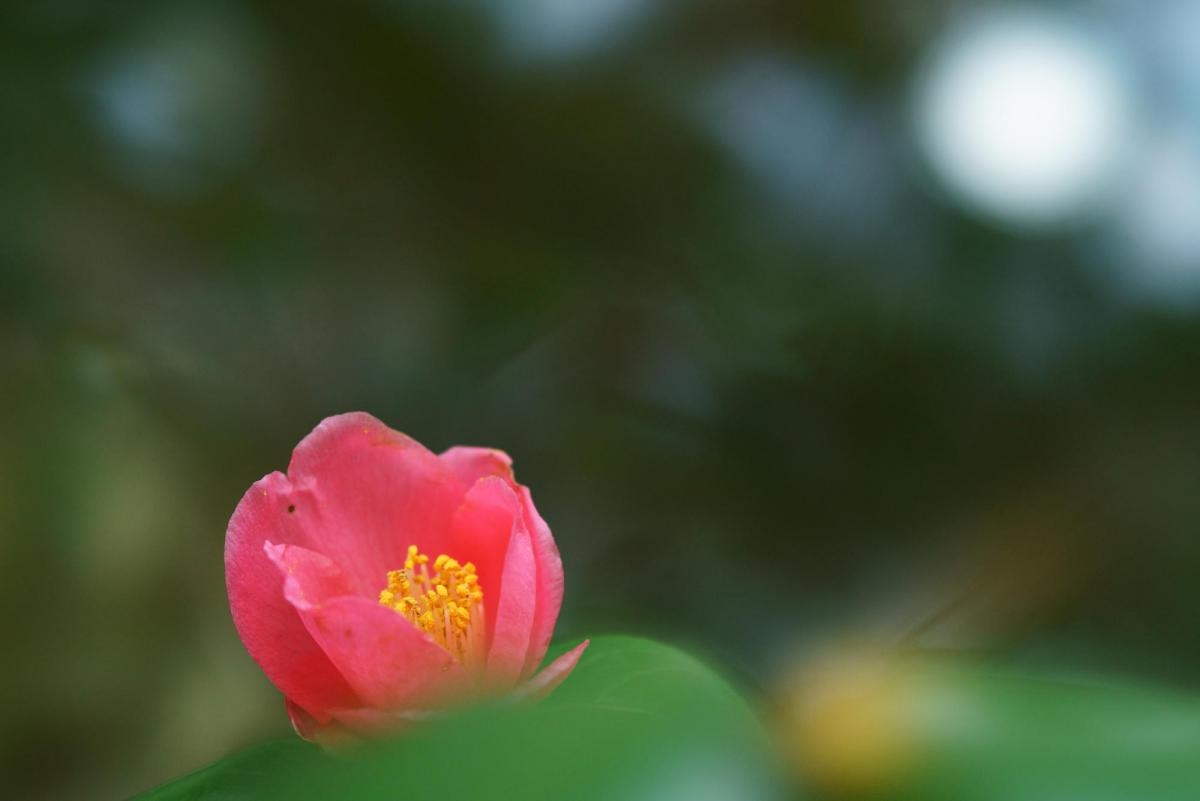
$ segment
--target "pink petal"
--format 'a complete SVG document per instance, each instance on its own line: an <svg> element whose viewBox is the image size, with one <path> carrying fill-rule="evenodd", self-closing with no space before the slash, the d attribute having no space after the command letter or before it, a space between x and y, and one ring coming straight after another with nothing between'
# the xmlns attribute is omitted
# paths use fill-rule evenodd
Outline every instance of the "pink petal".
<svg viewBox="0 0 1200 801"><path fill-rule="evenodd" d="M290 490L288 479L280 473L272 473L253 485L247 492L235 511L228 527L225 550L226 581L234 624L249 653L276 687L295 704L323 723L329 720L327 710L332 707L354 706L362 703L341 674L311 637L295 610L283 596L281 575L263 550L268 537L277 541L292 541L300 536L296 521L286 513L280 514L281 503L285 508Z"/></svg>
<svg viewBox="0 0 1200 801"><path fill-rule="evenodd" d="M539 700L547 696L564 681L576 666L585 649L589 646L590 640L585 640L580 645L568 652L561 655L516 691L514 695L519 698L524 699Z"/></svg>
<svg viewBox="0 0 1200 801"><path fill-rule="evenodd" d="M451 528L449 553L462 562L471 561L476 565L482 592L486 626L485 642L491 643L496 626L505 561L514 529L521 524L519 501L505 480L495 477L488 477L480 480L472 486L455 515Z"/></svg>
<svg viewBox="0 0 1200 801"><path fill-rule="evenodd" d="M407 546L415 543L424 553L444 553L451 519L463 496L464 486L440 459L417 442L364 413L350 413L327 418L295 448L288 475L296 491L286 508L295 507L291 515L301 521L304 540L295 542L332 556L355 582L360 595L373 598L386 583L386 571L402 566Z"/></svg>
<svg viewBox="0 0 1200 801"><path fill-rule="evenodd" d="M357 597L342 597L301 613L310 632L367 706L391 710L437 707L447 699L466 690L468 681L465 671L445 650L398 613L371 600Z"/></svg>
<svg viewBox="0 0 1200 801"><path fill-rule="evenodd" d="M383 709L402 709L434 704L464 684L465 673L449 654L404 617L374 600L342 593L348 581L330 561L321 555L300 547L267 544L267 554L285 574L284 595L296 610L311 636L366 705Z"/></svg>
<svg viewBox="0 0 1200 801"><path fill-rule="evenodd" d="M549 528L534 506L530 492L527 487L517 486L522 503L525 523L532 535L532 542L536 565L536 605L527 655L521 676L530 676L543 659L552 638L561 607L564 591L564 577L561 557Z"/></svg>
<svg viewBox="0 0 1200 801"><path fill-rule="evenodd" d="M466 488L473 486L479 479L490 476L497 476L515 483L512 470L512 459L504 452L496 449L465 446L455 446L443 452L439 457L455 474Z"/></svg>
<svg viewBox="0 0 1200 801"><path fill-rule="evenodd" d="M299 546L273 543L269 541L262 547L266 555L283 575L283 595L294 607L300 604L309 606L316 605L335 597L353 595L355 590L348 577L334 562L324 555Z"/></svg>
<svg viewBox="0 0 1200 801"><path fill-rule="evenodd" d="M564 584L561 558L549 528L534 506L530 491L517 483L513 474L511 458L502 451L488 448L457 446L442 453L440 457L468 488L482 478L493 476L503 478L521 498L525 528L531 532L537 572L536 607L529 646L521 676L530 676L541 662L551 641L563 599Z"/></svg>
<svg viewBox="0 0 1200 801"><path fill-rule="evenodd" d="M492 689L506 690L515 685L521 675L528 650L536 603L536 568L529 534L526 530L518 512L513 518L511 535L499 589L500 595L493 634L487 659L487 683Z"/></svg>

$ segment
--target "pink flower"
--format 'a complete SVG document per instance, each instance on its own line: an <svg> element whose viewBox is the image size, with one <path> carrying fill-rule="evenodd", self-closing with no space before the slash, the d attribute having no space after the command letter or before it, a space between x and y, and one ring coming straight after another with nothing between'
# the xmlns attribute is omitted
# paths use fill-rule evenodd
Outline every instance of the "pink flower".
<svg viewBox="0 0 1200 801"><path fill-rule="evenodd" d="M296 447L286 475L275 471L251 486L237 507L227 529L225 552L226 581L234 623L245 647L284 696L294 727L306 739L332 739L345 733L379 731L482 696L538 697L549 692L575 668L586 641L534 675L550 643L564 591L561 559L549 528L535 509L528 488L515 483L508 455L493 449L456 447L438 455L364 412L328 417Z"/></svg>

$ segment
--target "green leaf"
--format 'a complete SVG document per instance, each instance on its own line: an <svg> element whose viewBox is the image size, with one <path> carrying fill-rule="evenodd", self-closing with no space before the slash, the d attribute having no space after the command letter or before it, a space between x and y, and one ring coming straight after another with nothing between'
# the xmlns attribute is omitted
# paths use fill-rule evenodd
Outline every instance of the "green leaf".
<svg viewBox="0 0 1200 801"><path fill-rule="evenodd" d="M795 702L793 747L810 780L833 795L853 795L862 801L1024 801L1029 798L1056 801L1191 801L1200 798L1200 699L1164 689L1116 682L1022 673L971 662L916 658L849 660L813 677Z"/></svg>
<svg viewBox="0 0 1200 801"><path fill-rule="evenodd" d="M347 757L332 758L303 747L282 755L270 747L237 755L142 797L147 801L236 799L250 789L258 797L300 801L335 798L377 801L409 797L447 797L487 799L664 799L735 798L751 801L778 797L768 742L754 714L743 698L709 667L679 650L647 640L623 637L595 638L573 673L546 702L530 707L484 707L426 723L391 741L379 743Z"/></svg>
<svg viewBox="0 0 1200 801"><path fill-rule="evenodd" d="M259 745L230 756L142 795L137 798L159 801L252 801L262 797L267 787L278 780L280 773L297 765L321 760L323 756L317 747L298 738L293 738Z"/></svg>
<svg viewBox="0 0 1200 801"><path fill-rule="evenodd" d="M981 668L939 666L928 671L920 688L924 713L918 733L927 759L917 767L906 799L1088 799L1092 801L1192 801L1200 797L1200 700L1180 693L1122 683L1031 676Z"/></svg>

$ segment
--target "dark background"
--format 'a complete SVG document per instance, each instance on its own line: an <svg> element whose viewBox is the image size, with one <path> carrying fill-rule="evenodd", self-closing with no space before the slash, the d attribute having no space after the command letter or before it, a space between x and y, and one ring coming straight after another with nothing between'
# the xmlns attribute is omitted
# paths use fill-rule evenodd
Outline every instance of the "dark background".
<svg viewBox="0 0 1200 801"><path fill-rule="evenodd" d="M913 100L932 50L983 5L940 1L799 3L784 0L293 3L51 2L6 5L0 16L0 579L4 643L0 770L20 798L116 798L288 729L280 699L243 650L228 619L221 560L225 523L247 485L288 461L290 450L324 415L363 409L436 449L474 443L506 449L558 538L568 574L560 637L615 630L647 633L698 649L759 698L793 656L845 638L972 652L1000 663L1099 671L1197 689L1200 474L1200 235L1200 52L1197 2L1054 4L1068 26L1104 28L1134 74L1134 137L1115 186L1075 215L1015 216L947 186L913 124Z"/></svg>

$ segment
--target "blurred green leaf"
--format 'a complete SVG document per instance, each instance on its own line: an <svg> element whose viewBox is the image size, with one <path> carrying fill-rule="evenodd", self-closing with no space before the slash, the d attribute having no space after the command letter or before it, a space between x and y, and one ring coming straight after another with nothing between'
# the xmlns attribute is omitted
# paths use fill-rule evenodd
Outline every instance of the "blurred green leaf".
<svg viewBox="0 0 1200 801"><path fill-rule="evenodd" d="M834 661L811 671L790 703L792 727L780 731L807 779L833 797L900 801L1184 801L1200 797L1200 699L1158 687L1113 681L1030 674L960 661L850 657Z"/></svg>
<svg viewBox="0 0 1200 801"><path fill-rule="evenodd" d="M572 675L546 702L532 707L484 707L429 723L393 740L372 745L346 758L329 758L310 748L267 746L229 758L142 797L147 801L232 799L251 793L260 798L302 799L384 799L436 793L465 798L574 799L764 799L777 797L767 739L747 702L710 668L682 651L647 640L623 637L595 638Z"/></svg>
<svg viewBox="0 0 1200 801"><path fill-rule="evenodd" d="M931 671L922 681L918 704L913 708L922 733L925 758L905 799L1088 799L1092 801L1182 801L1200 798L1200 700L1183 694L1130 684L1035 677L978 668L943 668Z"/></svg>
<svg viewBox="0 0 1200 801"><path fill-rule="evenodd" d="M324 758L317 747L298 738L292 738L259 745L230 756L142 795L137 798L158 801L250 801L261 797L266 788L278 778L279 771L295 765Z"/></svg>

